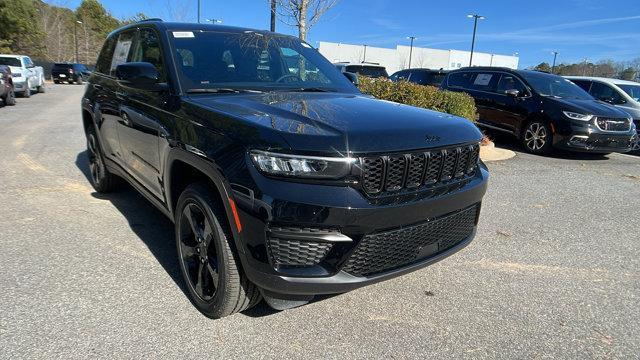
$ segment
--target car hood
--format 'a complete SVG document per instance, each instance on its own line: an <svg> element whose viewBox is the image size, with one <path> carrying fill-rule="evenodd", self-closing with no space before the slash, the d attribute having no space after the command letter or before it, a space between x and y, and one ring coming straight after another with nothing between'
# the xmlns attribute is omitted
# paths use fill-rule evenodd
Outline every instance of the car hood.
<svg viewBox="0 0 640 360"><path fill-rule="evenodd" d="M476 126L466 119L442 113L386 101L377 100L360 94L273 92L257 94L201 95L194 96L190 99L200 106L245 120L267 130L276 132L285 139L291 148L300 151L325 152L330 149L337 152L363 153L380 152L390 152L437 147L479 141L482 135Z"/></svg>
<svg viewBox="0 0 640 360"><path fill-rule="evenodd" d="M605 102L593 99L581 100L571 99L548 98L563 105L569 111L573 111L602 117L621 118L627 118L628 113Z"/></svg>

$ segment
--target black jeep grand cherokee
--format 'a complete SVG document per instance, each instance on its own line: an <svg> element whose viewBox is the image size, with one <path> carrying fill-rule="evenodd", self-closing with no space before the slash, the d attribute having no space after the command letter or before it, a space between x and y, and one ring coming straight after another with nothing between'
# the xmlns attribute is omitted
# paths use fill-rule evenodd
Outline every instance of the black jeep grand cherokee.
<svg viewBox="0 0 640 360"><path fill-rule="evenodd" d="M210 25L164 23L157 19L129 25L109 34L81 103L93 185L98 192L113 190L116 175L125 179L174 222L178 259L193 304L209 317L221 317L249 308L263 297L274 308L286 308L309 301L314 295L340 293L416 270L460 250L473 239L489 172L478 158L481 133L469 120L363 96L351 82L313 48L293 37L263 31Z"/></svg>

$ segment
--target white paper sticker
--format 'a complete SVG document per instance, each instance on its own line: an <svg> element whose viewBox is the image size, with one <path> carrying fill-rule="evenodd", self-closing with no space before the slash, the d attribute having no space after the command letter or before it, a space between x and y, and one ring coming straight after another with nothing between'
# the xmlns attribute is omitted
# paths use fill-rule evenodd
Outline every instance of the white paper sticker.
<svg viewBox="0 0 640 360"><path fill-rule="evenodd" d="M187 31L174 31L173 34L174 38L194 38L194 36L193 32Z"/></svg>
<svg viewBox="0 0 640 360"><path fill-rule="evenodd" d="M474 85L485 86L486 86L490 83L492 76L492 74L478 74L474 82Z"/></svg>

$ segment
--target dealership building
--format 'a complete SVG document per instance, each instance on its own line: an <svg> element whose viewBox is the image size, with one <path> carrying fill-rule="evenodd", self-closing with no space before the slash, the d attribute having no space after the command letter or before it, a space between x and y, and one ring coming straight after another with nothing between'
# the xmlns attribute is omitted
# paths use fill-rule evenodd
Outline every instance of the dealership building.
<svg viewBox="0 0 640 360"><path fill-rule="evenodd" d="M411 68L423 68L453 70L469 65L470 51L423 48L414 46L412 50L409 46L399 45L395 48L385 48L362 45L355 45L340 43L324 42L320 41L317 49L330 61L334 63L340 62L359 63L376 63L384 66L389 74L409 67L409 56L411 51ZM483 53L473 51L473 66L491 66L517 69L519 60L518 56Z"/></svg>

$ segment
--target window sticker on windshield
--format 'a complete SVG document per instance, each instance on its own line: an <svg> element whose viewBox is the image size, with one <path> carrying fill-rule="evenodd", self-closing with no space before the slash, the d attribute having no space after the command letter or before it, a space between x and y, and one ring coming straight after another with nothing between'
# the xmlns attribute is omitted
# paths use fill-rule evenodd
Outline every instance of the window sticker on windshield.
<svg viewBox="0 0 640 360"><path fill-rule="evenodd" d="M194 36L193 32L187 31L175 31L172 33L174 37L175 38L194 38Z"/></svg>
<svg viewBox="0 0 640 360"><path fill-rule="evenodd" d="M474 85L485 86L486 86L490 83L492 76L492 74L478 74L474 82Z"/></svg>

